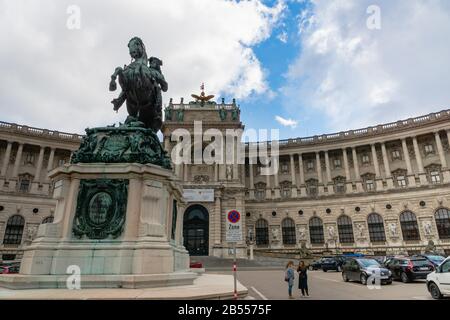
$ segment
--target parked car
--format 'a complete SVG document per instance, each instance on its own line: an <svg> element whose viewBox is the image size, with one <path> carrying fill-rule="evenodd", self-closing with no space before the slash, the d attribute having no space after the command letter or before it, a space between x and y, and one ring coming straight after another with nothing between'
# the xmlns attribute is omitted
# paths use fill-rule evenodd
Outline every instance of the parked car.
<svg viewBox="0 0 450 320"><path fill-rule="evenodd" d="M342 271L342 267L346 260L342 257L338 256L336 257L327 257L323 259L322 264L322 269L325 273L326 272L330 270L334 270L338 272L340 272Z"/></svg>
<svg viewBox="0 0 450 320"><path fill-rule="evenodd" d="M442 256L438 255L425 254L421 255L417 255L414 257L421 257L426 259L431 262L434 266L435 267L439 266L446 258Z"/></svg>
<svg viewBox="0 0 450 320"><path fill-rule="evenodd" d="M308 270L320 270L322 267L322 261L326 258L321 258L317 260L315 260L310 264L308 268L310 269Z"/></svg>
<svg viewBox="0 0 450 320"><path fill-rule="evenodd" d="M445 259L443 263L437 267L435 271L427 275L427 288L431 295L435 299L441 299L445 295L450 295L450 257Z"/></svg>
<svg viewBox="0 0 450 320"><path fill-rule="evenodd" d="M12 274L19 273L20 267L20 265L14 264L10 265L6 265L0 266L0 274Z"/></svg>
<svg viewBox="0 0 450 320"><path fill-rule="evenodd" d="M426 259L421 257L397 257L392 259L388 262L386 266L392 273L393 278L397 280L401 280L402 282L407 283L413 281L417 279L426 279L428 274L434 271L434 267L432 263Z"/></svg>
<svg viewBox="0 0 450 320"><path fill-rule="evenodd" d="M392 273L387 269L381 266L375 259L359 258L352 258L347 261L343 266L342 277L345 282L352 281L358 281L365 285L366 285L371 276L374 283L378 279L381 284L392 284Z"/></svg>

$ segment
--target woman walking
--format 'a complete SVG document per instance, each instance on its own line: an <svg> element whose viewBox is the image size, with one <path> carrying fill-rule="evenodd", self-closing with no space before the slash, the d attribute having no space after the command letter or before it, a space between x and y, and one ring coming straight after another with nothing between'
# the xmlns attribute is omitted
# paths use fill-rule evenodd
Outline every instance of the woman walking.
<svg viewBox="0 0 450 320"><path fill-rule="evenodd" d="M302 296L303 297L305 297L305 293L309 298L308 286L307 279L307 268L305 265L304 261L301 261L298 267L297 271L299 274L299 289L301 290Z"/></svg>
<svg viewBox="0 0 450 320"><path fill-rule="evenodd" d="M285 281L289 282L288 283L288 288L289 298L292 299L293 299L292 293L292 289L294 284L295 275L293 267L294 265L293 261L289 261L286 267Z"/></svg>

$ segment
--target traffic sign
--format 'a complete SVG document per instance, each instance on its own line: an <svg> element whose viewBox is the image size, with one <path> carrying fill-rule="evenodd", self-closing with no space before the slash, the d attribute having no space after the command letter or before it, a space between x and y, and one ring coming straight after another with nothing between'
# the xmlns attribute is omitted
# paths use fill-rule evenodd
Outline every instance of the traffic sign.
<svg viewBox="0 0 450 320"><path fill-rule="evenodd" d="M242 233L241 214L236 210L233 210L229 211L226 217L226 241L229 242L238 242L242 241Z"/></svg>

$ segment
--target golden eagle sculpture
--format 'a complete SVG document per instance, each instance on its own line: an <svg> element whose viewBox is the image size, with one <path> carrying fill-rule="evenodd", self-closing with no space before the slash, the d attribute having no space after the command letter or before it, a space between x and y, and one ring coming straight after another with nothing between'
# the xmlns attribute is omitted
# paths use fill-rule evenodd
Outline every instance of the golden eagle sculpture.
<svg viewBox="0 0 450 320"><path fill-rule="evenodd" d="M198 102L200 101L203 104L208 101L215 97L213 96L215 95L211 95L205 96L204 87L204 83L202 83L202 85L200 87L201 91L200 95L192 94L190 95L197 100L195 101Z"/></svg>

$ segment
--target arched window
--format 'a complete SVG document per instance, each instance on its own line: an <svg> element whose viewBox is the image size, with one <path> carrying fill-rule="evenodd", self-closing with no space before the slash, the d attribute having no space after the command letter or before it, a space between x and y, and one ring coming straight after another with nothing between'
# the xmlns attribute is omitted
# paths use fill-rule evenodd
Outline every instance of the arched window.
<svg viewBox="0 0 450 320"><path fill-rule="evenodd" d="M283 244L295 244L296 242L296 232L295 225L294 221L290 218L285 218L282 222L282 232Z"/></svg>
<svg viewBox="0 0 450 320"><path fill-rule="evenodd" d="M51 223L53 223L54 219L54 218L53 216L49 216L45 218L44 218L42 222L42 224Z"/></svg>
<svg viewBox="0 0 450 320"><path fill-rule="evenodd" d="M400 221L403 237L403 239L407 241L410 240L420 240L420 236L419 231L417 220L415 214L409 211L406 211L400 214Z"/></svg>
<svg viewBox="0 0 450 320"><path fill-rule="evenodd" d="M3 243L6 244L13 244L17 245L21 244L21 243L25 221L25 220L22 216L18 215L13 215L15 216L12 216L8 219Z"/></svg>
<svg viewBox="0 0 450 320"><path fill-rule="evenodd" d="M439 238L442 239L450 239L450 212L449 210L445 208L441 208L436 211L435 215L436 225L438 230Z"/></svg>
<svg viewBox="0 0 450 320"><path fill-rule="evenodd" d="M260 219L256 221L255 228L255 236L256 244L259 245L268 245L269 243L268 225L267 221L263 219Z"/></svg>
<svg viewBox="0 0 450 320"><path fill-rule="evenodd" d="M323 244L324 242L324 237L323 224L321 219L317 217L312 217L309 222L310 238L312 244Z"/></svg>
<svg viewBox="0 0 450 320"><path fill-rule="evenodd" d="M352 222L351 218L345 215L343 215L338 218L337 222L338 226L339 239L341 243L354 243L354 238Z"/></svg>
<svg viewBox="0 0 450 320"><path fill-rule="evenodd" d="M386 239L384 225L382 217L378 214L377 213L373 213L368 216L368 226L370 238L371 242L382 242L386 241Z"/></svg>

